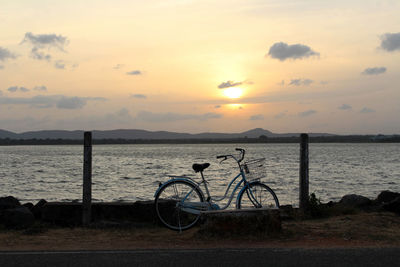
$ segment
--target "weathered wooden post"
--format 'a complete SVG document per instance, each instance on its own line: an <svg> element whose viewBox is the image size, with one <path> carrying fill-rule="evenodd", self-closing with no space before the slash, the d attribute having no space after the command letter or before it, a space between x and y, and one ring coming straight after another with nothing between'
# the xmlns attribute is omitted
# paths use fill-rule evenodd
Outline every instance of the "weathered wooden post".
<svg viewBox="0 0 400 267"><path fill-rule="evenodd" d="M301 134L300 137L300 161L299 184L299 208L304 211L307 211L309 207L309 151L308 147L309 139L308 134Z"/></svg>
<svg viewBox="0 0 400 267"><path fill-rule="evenodd" d="M91 221L91 203L92 195L91 197L92 173L92 132L84 132L84 154L83 177L83 195L82 212L83 210L82 218L82 222L84 226L88 226Z"/></svg>

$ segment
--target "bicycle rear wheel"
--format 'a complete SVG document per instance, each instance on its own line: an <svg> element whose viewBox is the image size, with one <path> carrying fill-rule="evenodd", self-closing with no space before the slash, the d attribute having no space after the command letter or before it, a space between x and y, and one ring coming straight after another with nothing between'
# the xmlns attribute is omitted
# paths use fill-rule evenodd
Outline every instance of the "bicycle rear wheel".
<svg viewBox="0 0 400 267"><path fill-rule="evenodd" d="M155 199L155 208L157 216L161 223L170 229L180 231L188 229L194 226L198 222L200 215L200 211L202 207L202 201L204 204L204 199L203 195L196 185L187 181L181 180L175 180L162 185L162 186L157 193Z"/></svg>
<svg viewBox="0 0 400 267"><path fill-rule="evenodd" d="M252 182L247 185L245 190L241 191L240 196L239 194L238 199L237 208L240 209L263 208L279 208L279 202L277 197L273 190L265 184L258 182Z"/></svg>

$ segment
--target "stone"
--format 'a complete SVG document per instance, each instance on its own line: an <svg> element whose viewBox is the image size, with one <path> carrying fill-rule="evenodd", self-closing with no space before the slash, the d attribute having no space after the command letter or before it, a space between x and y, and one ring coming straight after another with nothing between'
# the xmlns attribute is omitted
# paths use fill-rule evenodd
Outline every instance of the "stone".
<svg viewBox="0 0 400 267"><path fill-rule="evenodd" d="M383 191L378 195L377 200L378 202L383 203L387 203L392 201L398 197L400 197L400 193L393 192L386 190L387 191Z"/></svg>
<svg viewBox="0 0 400 267"><path fill-rule="evenodd" d="M35 217L35 218L40 220L42 217L42 208L47 202L46 200L42 199L39 202L33 206L32 211L32 212Z"/></svg>
<svg viewBox="0 0 400 267"><path fill-rule="evenodd" d="M339 204L346 206L357 207L365 207L370 205L371 204L371 200L369 198L359 195L354 194L350 194L342 197L342 198L339 202Z"/></svg>
<svg viewBox="0 0 400 267"><path fill-rule="evenodd" d="M0 197L0 211L8 209L12 209L21 206L19 200L12 196L9 196L5 197Z"/></svg>
<svg viewBox="0 0 400 267"><path fill-rule="evenodd" d="M22 204L22 206L27 207L32 213L32 210L34 206L32 203L28 202L29 203Z"/></svg>
<svg viewBox="0 0 400 267"><path fill-rule="evenodd" d="M35 220L33 215L30 210L26 207L22 206L21 206L11 209L7 209L2 211L0 217L0 222L6 226L4 227L16 229L26 228L32 225L34 225L33 224Z"/></svg>
<svg viewBox="0 0 400 267"><path fill-rule="evenodd" d="M391 201L383 204L383 209L387 210L388 211L394 212L400 215L400 196Z"/></svg>

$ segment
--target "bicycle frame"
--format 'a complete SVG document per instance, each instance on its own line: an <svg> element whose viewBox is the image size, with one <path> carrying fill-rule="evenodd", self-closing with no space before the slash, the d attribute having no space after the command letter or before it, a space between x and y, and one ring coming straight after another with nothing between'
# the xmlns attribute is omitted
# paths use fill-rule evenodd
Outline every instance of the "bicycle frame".
<svg viewBox="0 0 400 267"><path fill-rule="evenodd" d="M206 180L202 179L204 180L198 184L200 185L203 184L206 189L207 197L207 199L209 203L213 203L213 200L217 202L220 201L225 200L228 195L228 193L234 182L238 180L239 177L242 177L230 194L228 202L222 207L220 207L221 211L229 207L233 199L235 194L240 187L241 187L243 183L245 184L248 182L245 180L245 176L242 170L241 171L241 172L232 179L226 188L224 196L218 199L218 198L213 199L210 194L208 188Z"/></svg>

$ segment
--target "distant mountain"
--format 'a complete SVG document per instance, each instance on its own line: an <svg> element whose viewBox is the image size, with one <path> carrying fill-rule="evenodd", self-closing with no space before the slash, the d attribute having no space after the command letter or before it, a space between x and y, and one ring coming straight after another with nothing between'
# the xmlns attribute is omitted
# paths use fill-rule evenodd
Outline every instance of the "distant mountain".
<svg viewBox="0 0 400 267"><path fill-rule="evenodd" d="M272 137L288 137L299 136L299 133L291 133L277 134L261 128L257 128L241 133L202 133L196 134L182 133L163 131L151 131L132 129L123 129L99 131L97 130L92 131L93 139L126 139L130 140L137 139L145 139L149 140L162 139L216 139L249 138L257 138L261 136ZM20 133L19 134L4 130L0 130L0 138L21 139L65 139L78 140L83 139L83 135L84 131L78 130L74 131L58 130L54 130L32 131ZM335 136L331 134L319 133L311 133L310 136Z"/></svg>
<svg viewBox="0 0 400 267"><path fill-rule="evenodd" d="M9 131L3 130L0 129L0 138L5 138L16 139L18 138L18 134L14 133Z"/></svg>

